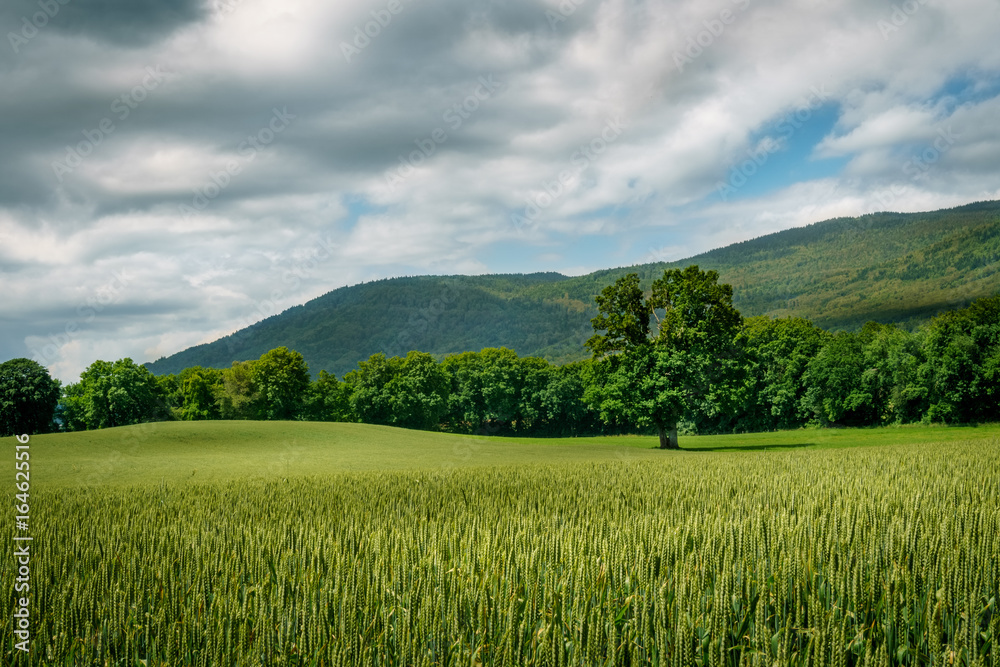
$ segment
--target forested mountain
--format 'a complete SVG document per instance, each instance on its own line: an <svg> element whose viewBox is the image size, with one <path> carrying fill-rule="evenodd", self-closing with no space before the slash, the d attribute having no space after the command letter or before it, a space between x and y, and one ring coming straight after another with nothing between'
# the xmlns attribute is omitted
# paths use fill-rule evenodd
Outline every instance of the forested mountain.
<svg viewBox="0 0 1000 667"><path fill-rule="evenodd" d="M734 304L745 315L804 316L826 329L856 329L869 320L912 327L945 310L962 307L978 297L1000 293L1000 202L994 200L935 212L910 214L886 213L830 220L753 239L672 263L657 263L603 270L573 278L550 272L525 275L432 276L389 279L340 288L209 344L194 347L146 365L156 374L175 373L190 366L227 367L235 360L254 359L275 347L286 346L302 353L314 375L322 369L341 375L377 351L399 356L414 348L437 355L504 346L523 356L537 355L559 363L587 357L583 343L592 332L590 320L596 313L593 297L622 274L638 272L645 287L666 269L694 264L719 271L721 281L734 285Z"/></svg>

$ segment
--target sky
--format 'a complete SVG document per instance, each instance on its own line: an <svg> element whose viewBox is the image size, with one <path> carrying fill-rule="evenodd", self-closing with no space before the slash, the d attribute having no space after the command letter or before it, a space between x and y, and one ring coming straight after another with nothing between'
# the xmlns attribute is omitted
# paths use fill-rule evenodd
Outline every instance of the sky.
<svg viewBox="0 0 1000 667"><path fill-rule="evenodd" d="M1000 2L982 0L335 0L4 0L0 19L0 359L32 357L67 384L96 359L150 361L211 340L344 285L401 275L555 271L574 276L601 268L682 259L713 248L824 219L882 211L925 211L1000 197Z"/></svg>

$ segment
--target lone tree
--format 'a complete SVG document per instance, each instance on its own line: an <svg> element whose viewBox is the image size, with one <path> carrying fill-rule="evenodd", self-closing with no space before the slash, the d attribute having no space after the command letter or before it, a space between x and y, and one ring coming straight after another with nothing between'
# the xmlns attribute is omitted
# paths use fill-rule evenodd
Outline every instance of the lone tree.
<svg viewBox="0 0 1000 667"><path fill-rule="evenodd" d="M597 333L586 342L600 368L600 383L589 396L599 405L602 418L608 421L623 419L642 427L655 427L662 449L678 449L677 422L699 410L711 412L730 401L736 366L734 340L743 318L732 305L732 287L727 284L719 284L717 271L702 271L694 264L684 269L665 270L663 277L653 282L650 296L644 297L637 273L628 274L606 288L596 297L599 313L591 322Z"/></svg>
<svg viewBox="0 0 1000 667"><path fill-rule="evenodd" d="M24 358L18 358L0 364L0 436L42 433L52 430L53 418L60 393L60 383L51 377L48 370L35 361Z"/></svg>

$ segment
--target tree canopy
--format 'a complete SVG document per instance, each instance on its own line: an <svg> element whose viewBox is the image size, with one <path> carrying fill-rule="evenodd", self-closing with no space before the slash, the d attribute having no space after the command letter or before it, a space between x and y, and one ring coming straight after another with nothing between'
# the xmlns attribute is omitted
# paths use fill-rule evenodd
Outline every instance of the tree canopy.
<svg viewBox="0 0 1000 667"><path fill-rule="evenodd" d="M295 418L301 411L310 380L308 367L302 355L283 346L263 354L252 367L251 373L252 382L260 397L260 416L265 419L281 419L286 420Z"/></svg>
<svg viewBox="0 0 1000 667"><path fill-rule="evenodd" d="M94 362L83 372L79 384L67 386L66 399L68 405L64 412L71 427L83 423L88 430L128 425L165 418L167 411L164 394L155 376L143 366L136 364L129 357L112 362L100 360Z"/></svg>
<svg viewBox="0 0 1000 667"><path fill-rule="evenodd" d="M21 358L0 364L0 421L5 433L45 431L55 422L66 430L103 428L163 419L289 419L361 422L471 434L549 435L658 434L662 447L677 447L677 433L729 433L818 426L861 426L918 422L970 423L1000 420L1000 295L940 315L916 332L872 321L855 332L828 332L802 318L741 317L732 304L732 290L715 273L693 266L647 277L647 293L640 276L629 274L604 287L595 299L600 311L592 321L591 358L558 366L540 357L523 357L507 347L436 356L413 350L402 356L372 355L341 379L324 371L313 381L302 355L283 346L222 370L194 366L174 375L155 377L129 359L93 362L76 383L66 386L53 411L59 384L37 363Z"/></svg>
<svg viewBox="0 0 1000 667"><path fill-rule="evenodd" d="M591 322L597 333L586 342L602 369L602 380L590 395L599 404L602 417L608 422L623 419L641 426L655 428L662 448L677 449L677 423L697 410L710 415L733 401L733 377L738 369L734 340L743 320L732 304L732 287L719 283L716 271L703 271L693 265L683 269L669 269L652 284L651 294L644 298L637 273L626 275L602 291L596 299L600 313ZM655 318L655 327L650 328L650 320Z"/></svg>
<svg viewBox="0 0 1000 667"><path fill-rule="evenodd" d="M52 429L55 410L60 394L60 383L51 377L48 370L35 361L24 358L16 358L0 364L0 437L14 435L44 433Z"/></svg>

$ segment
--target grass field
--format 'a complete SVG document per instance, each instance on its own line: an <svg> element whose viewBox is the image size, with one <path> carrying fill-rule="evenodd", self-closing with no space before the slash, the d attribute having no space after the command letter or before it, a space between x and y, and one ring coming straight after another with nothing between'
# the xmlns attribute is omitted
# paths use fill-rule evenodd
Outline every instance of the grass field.
<svg viewBox="0 0 1000 667"><path fill-rule="evenodd" d="M351 424L213 422L161 424L31 438L31 652L29 660L14 650L14 563L6 559L0 605L0 664L169 666L264 665L673 665L960 665L996 667L1000 662L1000 442L997 427L799 431L743 436L682 438L683 452L659 451L654 438L509 439L464 437ZM1 523L0 540L12 544L13 524Z"/></svg>
<svg viewBox="0 0 1000 667"><path fill-rule="evenodd" d="M953 442L1000 438L1000 425L972 427L917 426L869 429L814 429L740 435L680 437L684 452L664 452L657 449L657 438L632 436L545 439L531 438L471 437L368 425L335 423L216 421L155 423L96 431L34 436L32 440L32 481L34 485L131 484L258 479L367 470L447 470L453 467L619 461L626 458L645 461L705 452L775 452L788 450ZM0 439L5 451L14 439Z"/></svg>

